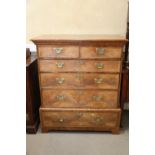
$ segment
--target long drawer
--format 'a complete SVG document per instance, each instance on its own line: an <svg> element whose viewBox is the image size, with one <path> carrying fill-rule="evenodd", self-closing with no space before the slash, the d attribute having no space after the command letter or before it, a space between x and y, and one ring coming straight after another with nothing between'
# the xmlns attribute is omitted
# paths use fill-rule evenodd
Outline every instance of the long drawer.
<svg viewBox="0 0 155 155"><path fill-rule="evenodd" d="M108 74L82 73L40 73L40 81L41 87L63 89L79 89L77 88L84 89L118 89L119 83L119 74Z"/></svg>
<svg viewBox="0 0 155 155"><path fill-rule="evenodd" d="M79 56L79 47L77 46L63 46L59 45L61 46L55 45L39 45L38 48L38 57L41 58L78 58Z"/></svg>
<svg viewBox="0 0 155 155"><path fill-rule="evenodd" d="M95 90L96 91L90 90L59 90L43 89L42 92L42 99L43 99L42 103L42 107L59 108L117 108L118 104L117 106L118 93L117 91Z"/></svg>
<svg viewBox="0 0 155 155"><path fill-rule="evenodd" d="M39 64L40 72L79 72L77 71L84 72L110 72L108 73L115 72L120 72L121 62L119 61L103 61L85 60L39 60Z"/></svg>
<svg viewBox="0 0 155 155"><path fill-rule="evenodd" d="M119 128L120 118L120 113L121 113L120 109L102 109L98 110L92 109L94 110L86 109L67 109L49 108L40 108L40 114L41 124L43 128L52 129L56 128L59 130L66 128L76 127L81 128L96 128L101 130L109 129L107 130L112 129Z"/></svg>

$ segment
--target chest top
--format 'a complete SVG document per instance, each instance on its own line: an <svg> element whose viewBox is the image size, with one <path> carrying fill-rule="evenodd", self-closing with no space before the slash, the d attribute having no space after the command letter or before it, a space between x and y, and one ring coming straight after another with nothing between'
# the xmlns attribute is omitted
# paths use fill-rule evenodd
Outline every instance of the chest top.
<svg viewBox="0 0 155 155"><path fill-rule="evenodd" d="M94 43L98 44L102 43L107 44L111 43L113 45L124 45L127 41L127 40L124 36L114 35L46 35L38 37L32 39L32 41L36 44L53 44L57 43L62 44L62 43L67 44L73 43L78 44L90 44Z"/></svg>

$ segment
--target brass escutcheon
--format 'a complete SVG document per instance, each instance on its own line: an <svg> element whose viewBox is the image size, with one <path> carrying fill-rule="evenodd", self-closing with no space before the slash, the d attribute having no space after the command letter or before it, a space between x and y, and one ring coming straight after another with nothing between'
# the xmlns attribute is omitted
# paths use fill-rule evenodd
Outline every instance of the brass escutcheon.
<svg viewBox="0 0 155 155"><path fill-rule="evenodd" d="M83 115L84 114L80 112L78 113L77 114L78 117L82 117Z"/></svg>
<svg viewBox="0 0 155 155"><path fill-rule="evenodd" d="M95 124L99 124L103 123L103 117L99 118L101 117L96 117L94 121Z"/></svg>
<svg viewBox="0 0 155 155"><path fill-rule="evenodd" d="M64 121L63 117L62 119L61 117L59 120L60 123L63 123Z"/></svg>

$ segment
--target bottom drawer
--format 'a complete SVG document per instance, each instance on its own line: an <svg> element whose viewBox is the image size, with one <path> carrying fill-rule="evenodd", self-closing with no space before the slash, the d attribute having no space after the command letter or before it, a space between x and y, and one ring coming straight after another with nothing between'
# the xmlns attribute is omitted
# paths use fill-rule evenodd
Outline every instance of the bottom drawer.
<svg viewBox="0 0 155 155"><path fill-rule="evenodd" d="M113 133L117 133L119 130L120 122L120 118L121 110L119 109L98 109L100 110L94 109L70 109L46 108L40 108L40 115L42 130L44 132L46 132L50 130L83 130L102 131L112 131Z"/></svg>

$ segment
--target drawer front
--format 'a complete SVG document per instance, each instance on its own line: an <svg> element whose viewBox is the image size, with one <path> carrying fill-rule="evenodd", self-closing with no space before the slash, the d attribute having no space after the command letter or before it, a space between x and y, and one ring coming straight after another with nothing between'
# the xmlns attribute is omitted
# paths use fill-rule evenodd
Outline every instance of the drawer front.
<svg viewBox="0 0 155 155"><path fill-rule="evenodd" d="M54 46L50 45L42 45L38 46L38 54L40 58L78 58L79 56L79 47L77 46L56 46L52 45Z"/></svg>
<svg viewBox="0 0 155 155"><path fill-rule="evenodd" d="M74 60L39 60L39 65L41 73L42 72L74 72L79 70L79 66L78 61Z"/></svg>
<svg viewBox="0 0 155 155"><path fill-rule="evenodd" d="M120 72L121 61L100 61L82 60L39 60L39 65L41 73L42 72L74 72L78 71L83 72Z"/></svg>
<svg viewBox="0 0 155 155"><path fill-rule="evenodd" d="M41 87L53 88L64 89L75 89L79 88L84 89L118 89L119 79L119 74L105 74L83 73L41 73L40 75L40 79Z"/></svg>
<svg viewBox="0 0 155 155"><path fill-rule="evenodd" d="M82 60L81 59L80 64L79 71L82 72L110 72L108 73L115 72L120 72L120 70L121 62L119 61L96 61L84 60L86 61Z"/></svg>
<svg viewBox="0 0 155 155"><path fill-rule="evenodd" d="M80 47L80 52L81 58L97 59L108 58L121 58L122 52L122 48L120 47Z"/></svg>
<svg viewBox="0 0 155 155"><path fill-rule="evenodd" d="M82 90L84 91L79 91L80 96L79 97L79 107L88 108L110 108L108 109L113 108L117 108L117 102L118 96L118 92L116 91L96 90Z"/></svg>
<svg viewBox="0 0 155 155"><path fill-rule="evenodd" d="M96 91L90 90L59 90L43 89L42 92L42 107L64 108L68 107L66 108L117 108L117 102L118 92L116 91L106 91L94 90Z"/></svg>
<svg viewBox="0 0 155 155"><path fill-rule="evenodd" d="M119 123L120 115L120 111L119 109L113 110L98 110L100 111L94 110L77 110L79 109L73 110L60 110L50 109L46 110L46 108L41 108L40 110L40 114L42 125L45 129L45 127L49 128L56 127L92 127L97 128L95 127L104 128L114 128L118 127Z"/></svg>
<svg viewBox="0 0 155 155"><path fill-rule="evenodd" d="M119 74L96 74L92 73L88 74L82 74L81 72L81 88L90 89L118 89L119 81Z"/></svg>
<svg viewBox="0 0 155 155"><path fill-rule="evenodd" d="M69 88L77 89L78 86L79 88L80 84L80 79L78 78L78 74L74 73L75 74L71 73L40 73L40 81L41 87L53 88L53 89L57 88L55 89L71 89Z"/></svg>
<svg viewBox="0 0 155 155"><path fill-rule="evenodd" d="M47 89L43 89L42 92L42 107L54 107L52 108L61 107L74 107L78 106L79 94L78 95L77 91L73 90L55 90Z"/></svg>

